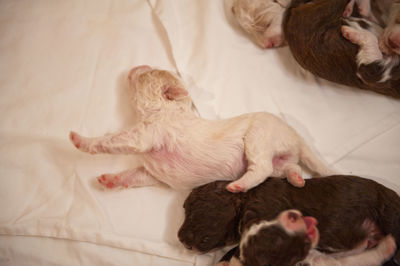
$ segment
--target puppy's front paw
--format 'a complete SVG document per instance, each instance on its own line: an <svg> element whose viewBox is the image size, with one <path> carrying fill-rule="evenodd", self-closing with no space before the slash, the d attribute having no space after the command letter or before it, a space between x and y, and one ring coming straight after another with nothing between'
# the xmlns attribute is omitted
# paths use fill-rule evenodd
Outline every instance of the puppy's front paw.
<svg viewBox="0 0 400 266"><path fill-rule="evenodd" d="M104 147L103 149L101 145L93 145L93 141L90 139L82 136L75 132L71 131L69 137L74 146L81 151L90 153L91 154L95 154L100 152L104 152Z"/></svg>
<svg viewBox="0 0 400 266"><path fill-rule="evenodd" d="M227 185L226 189L231 192L233 193L242 192L246 192L247 189L242 185L235 182L231 182L231 183Z"/></svg>
<svg viewBox="0 0 400 266"><path fill-rule="evenodd" d="M355 44L359 44L360 40L360 36L357 31L352 28L348 26L342 26L341 29L342 34L346 39Z"/></svg>
<svg viewBox="0 0 400 266"><path fill-rule="evenodd" d="M347 18L350 17L353 12L353 8L355 3L354 4L354 0L353 0L349 2L345 8L343 13L343 17Z"/></svg>
<svg viewBox="0 0 400 266"><path fill-rule="evenodd" d="M75 132L71 131L69 135L69 137L71 141L77 149L80 149L81 147L81 139L80 135Z"/></svg>

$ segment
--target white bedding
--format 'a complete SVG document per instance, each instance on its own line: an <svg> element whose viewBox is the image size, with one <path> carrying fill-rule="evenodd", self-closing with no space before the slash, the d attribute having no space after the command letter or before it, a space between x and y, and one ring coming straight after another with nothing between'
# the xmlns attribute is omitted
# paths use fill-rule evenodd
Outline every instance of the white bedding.
<svg viewBox="0 0 400 266"><path fill-rule="evenodd" d="M183 76L200 114L208 118L224 118L248 112L265 111L277 114L297 129L318 154L338 172L373 178L400 193L400 102L384 96L335 84L319 79L300 69L287 48L261 50L236 26L229 14L228 1L204 0L191 1L179 0L89 0L79 1L45 0L27 1L2 0L0 4L0 176L0 265L210 265L220 258L222 251L201 255L185 250L175 235L183 219L182 204L189 191L175 191L163 186L111 191L105 191L98 188L95 177L104 173L123 170L136 162L133 156L90 155L77 151L68 140L68 131L73 130L89 136L95 136L129 127L134 119L126 94L126 74L133 66L144 64L179 72Z"/></svg>

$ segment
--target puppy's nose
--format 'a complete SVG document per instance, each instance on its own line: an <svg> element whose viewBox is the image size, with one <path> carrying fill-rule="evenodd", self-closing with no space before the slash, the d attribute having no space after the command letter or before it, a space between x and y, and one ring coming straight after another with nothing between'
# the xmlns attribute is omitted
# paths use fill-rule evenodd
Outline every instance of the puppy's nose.
<svg viewBox="0 0 400 266"><path fill-rule="evenodd" d="M131 81L138 75L147 71L148 71L152 69L150 66L146 65L141 65L136 67L135 67L130 71L129 76L129 80L131 80Z"/></svg>
<svg viewBox="0 0 400 266"><path fill-rule="evenodd" d="M389 45L391 49L395 50L400 48L400 34L396 35L394 35L389 37L388 41L388 45Z"/></svg>
<svg viewBox="0 0 400 266"><path fill-rule="evenodd" d="M268 37L263 39L262 42L262 46L265 48L271 48L278 47L282 45L284 41L282 37L283 36L277 35L276 36Z"/></svg>

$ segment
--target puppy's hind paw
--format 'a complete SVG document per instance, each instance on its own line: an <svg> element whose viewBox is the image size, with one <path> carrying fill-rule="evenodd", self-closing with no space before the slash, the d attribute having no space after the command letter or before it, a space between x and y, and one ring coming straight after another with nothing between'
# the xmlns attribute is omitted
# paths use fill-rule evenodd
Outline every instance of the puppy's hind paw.
<svg viewBox="0 0 400 266"><path fill-rule="evenodd" d="M128 186L128 184L124 184L122 181L120 176L119 175L109 174L104 174L100 176L97 179L99 183L100 184L109 189L115 188L118 187L123 187L127 188Z"/></svg>
<svg viewBox="0 0 400 266"><path fill-rule="evenodd" d="M234 182L233 182L229 184L228 184L226 188L229 191L233 193L242 192L246 192L246 189L241 185Z"/></svg>
<svg viewBox="0 0 400 266"><path fill-rule="evenodd" d="M302 177L302 176L295 172L289 172L289 173L287 178L289 183L296 187L304 187L305 183L305 181Z"/></svg>

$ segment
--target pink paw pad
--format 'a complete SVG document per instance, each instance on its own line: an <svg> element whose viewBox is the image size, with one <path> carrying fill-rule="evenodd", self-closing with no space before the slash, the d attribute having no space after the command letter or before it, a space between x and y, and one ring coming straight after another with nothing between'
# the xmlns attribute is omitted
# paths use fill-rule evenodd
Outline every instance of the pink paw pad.
<svg viewBox="0 0 400 266"><path fill-rule="evenodd" d="M81 143L80 138L78 134L74 132L70 132L70 139L75 146L75 147L79 149L81 145Z"/></svg>
<svg viewBox="0 0 400 266"><path fill-rule="evenodd" d="M110 189L115 187L119 185L120 180L119 176L109 175L102 175L97 179L100 184Z"/></svg>
<svg viewBox="0 0 400 266"><path fill-rule="evenodd" d="M233 193L240 192L246 192L246 190L241 186L237 184L233 184L229 185L225 188L229 191Z"/></svg>
<svg viewBox="0 0 400 266"><path fill-rule="evenodd" d="M346 17L350 17L353 12L353 10L354 4L350 3L345 7L343 14L343 17L348 18Z"/></svg>
<svg viewBox="0 0 400 266"><path fill-rule="evenodd" d="M290 172L288 178L293 185L300 187L304 186L305 182L301 175L297 174L299 173L294 172Z"/></svg>

